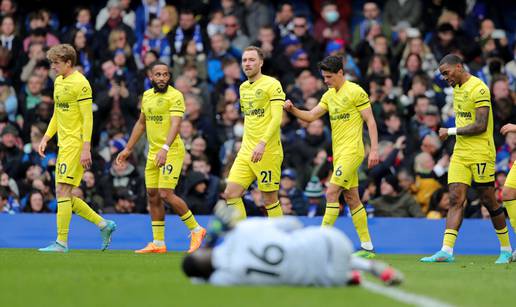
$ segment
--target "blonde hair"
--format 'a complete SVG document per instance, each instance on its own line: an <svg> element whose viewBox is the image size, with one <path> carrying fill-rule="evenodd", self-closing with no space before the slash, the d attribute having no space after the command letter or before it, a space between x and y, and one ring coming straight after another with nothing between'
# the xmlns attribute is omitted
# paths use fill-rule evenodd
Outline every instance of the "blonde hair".
<svg viewBox="0 0 516 307"><path fill-rule="evenodd" d="M168 27L169 25L172 29L173 28L178 24L178 13L176 7L172 5L165 5L161 10L161 12L166 12L169 14L170 18L170 25L167 24Z"/></svg>
<svg viewBox="0 0 516 307"><path fill-rule="evenodd" d="M116 46L117 41L121 34L123 34L124 35L126 39L126 43L123 49L126 56L132 54L131 49L128 43L127 39L127 35L124 30L118 29L113 29L110 33L108 37L108 49L111 51L115 51L117 48L117 44Z"/></svg>
<svg viewBox="0 0 516 307"><path fill-rule="evenodd" d="M49 49L47 53L47 59L52 62L61 61L65 62L70 61L72 67L76 65L76 52L73 46L69 44L58 44Z"/></svg>

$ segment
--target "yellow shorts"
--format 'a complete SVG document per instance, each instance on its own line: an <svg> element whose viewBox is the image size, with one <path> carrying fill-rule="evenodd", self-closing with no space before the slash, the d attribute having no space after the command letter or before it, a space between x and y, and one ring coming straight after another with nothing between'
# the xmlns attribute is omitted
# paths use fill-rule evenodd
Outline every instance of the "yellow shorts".
<svg viewBox="0 0 516 307"><path fill-rule="evenodd" d="M59 148L57 159L56 164L57 162L55 173L56 183L63 183L71 185L76 187L80 185L83 176L84 170L80 162L80 158L82 149L78 147L68 147L66 148Z"/></svg>
<svg viewBox="0 0 516 307"><path fill-rule="evenodd" d="M278 191L279 187L281 175L281 166L283 159L283 154L269 154L265 153L261 160L256 163L251 162L250 156L245 156L238 154L231 168L227 181L238 184L247 189L251 185L254 180L257 180L259 190L265 192Z"/></svg>
<svg viewBox="0 0 516 307"><path fill-rule="evenodd" d="M516 166L515 168L516 163L515 161L512 166L506 179L504 186L507 187L514 189L516 189Z"/></svg>
<svg viewBox="0 0 516 307"><path fill-rule="evenodd" d="M449 166L448 177L448 184L455 183L463 183L470 186L473 184L476 185L490 186L494 184L495 176L495 165L494 160L488 160L472 162L452 158Z"/></svg>
<svg viewBox="0 0 516 307"><path fill-rule="evenodd" d="M363 155L345 155L343 156L335 157L333 164L333 173L330 182L347 190L351 188L358 187L358 170L363 161L364 157Z"/></svg>
<svg viewBox="0 0 516 307"><path fill-rule="evenodd" d="M159 168L155 164L155 154L149 154L146 165L145 172L145 178L146 188L152 188L175 189L177 185L182 169L185 154L184 147L180 146L177 148L170 147L165 165Z"/></svg>

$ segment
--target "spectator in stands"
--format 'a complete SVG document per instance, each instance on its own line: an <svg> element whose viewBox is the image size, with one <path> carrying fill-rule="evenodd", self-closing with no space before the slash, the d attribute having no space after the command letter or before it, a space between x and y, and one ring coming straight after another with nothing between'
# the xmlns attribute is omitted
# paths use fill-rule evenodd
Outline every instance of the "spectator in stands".
<svg viewBox="0 0 516 307"><path fill-rule="evenodd" d="M292 3L284 2L279 4L276 14L275 21L275 33L278 38L282 38L285 36L289 35L293 32L294 28L293 20L294 14Z"/></svg>
<svg viewBox="0 0 516 307"><path fill-rule="evenodd" d="M450 208L449 192L447 187L443 187L435 191L432 195L430 201L429 210L426 216L429 219L439 219L443 218L447 216L448 209Z"/></svg>
<svg viewBox="0 0 516 307"><path fill-rule="evenodd" d="M52 190L51 185L51 181L50 177L48 173L44 173L40 178L36 178L32 183L32 189L35 189L39 191L43 197L43 200L52 213L57 211L57 200ZM29 200L28 195L21 199L20 203L22 207L26 206Z"/></svg>
<svg viewBox="0 0 516 307"><path fill-rule="evenodd" d="M325 197L323 187L321 182L317 176L312 176L310 180L306 185L304 192L304 196L305 196L308 202L308 208L307 217L313 217L317 215L322 215L325 207Z"/></svg>
<svg viewBox="0 0 516 307"><path fill-rule="evenodd" d="M18 178L20 165L19 161L21 160L23 154L21 150L22 145L18 129L12 125L8 124L9 125L5 126L1 132L0 154L3 167L3 169L9 176L14 178Z"/></svg>
<svg viewBox="0 0 516 307"><path fill-rule="evenodd" d="M255 0L244 0L244 7L245 25L247 30L247 34L251 42L257 39L258 31L262 26L271 24L271 14L268 9L266 5L259 1Z"/></svg>
<svg viewBox="0 0 516 307"><path fill-rule="evenodd" d="M375 183L375 186L379 187L381 183L381 179L388 175L392 175L394 170L400 165L399 156L403 155L402 151L405 149L405 145L406 137L401 135L394 144L388 141L379 141L379 157L380 163L371 169L370 169L368 173L368 177Z"/></svg>
<svg viewBox="0 0 516 307"><path fill-rule="evenodd" d="M74 41L70 35L78 31L82 31L85 35L87 40L91 42L94 38L96 32L91 19L91 12L89 8L80 6L74 10L75 19L75 23L70 26L65 26L62 31L62 36L65 41Z"/></svg>
<svg viewBox="0 0 516 307"><path fill-rule="evenodd" d="M224 75L222 68L222 64L225 59L229 59L231 58L239 61L242 53L238 50L230 46L227 40L224 35L216 34L211 37L211 50L208 55L207 65L208 73L208 79L212 84L216 84Z"/></svg>
<svg viewBox="0 0 516 307"><path fill-rule="evenodd" d="M25 64L20 68L22 68L20 78L21 81L26 82L31 74L33 74L36 64L40 61L45 60L46 57L45 52L44 45L43 43L35 42L30 45L28 52L26 52L26 60Z"/></svg>
<svg viewBox="0 0 516 307"><path fill-rule="evenodd" d="M295 170L291 169L284 169L281 174L280 187L279 193L283 193L291 200L292 204L292 209L297 215L302 216L306 216L308 212L308 204L307 200L304 195L302 190L297 187L296 182L296 174Z"/></svg>
<svg viewBox="0 0 516 307"><path fill-rule="evenodd" d="M0 171L0 186L5 188L8 191L9 195L13 197L13 199L17 199L19 198L21 194L18 185L14 179L10 177L9 176L8 174L2 171Z"/></svg>
<svg viewBox="0 0 516 307"><path fill-rule="evenodd" d="M23 210L23 212L30 213L46 213L50 212L50 210L47 206L43 199L43 196L41 192L37 190L33 190L29 193L28 197L28 201Z"/></svg>
<svg viewBox="0 0 516 307"><path fill-rule="evenodd" d="M433 105L429 105L427 110L424 116L423 121L424 126L420 126L419 133L419 139L422 140L425 136L429 134L433 134L437 135L438 130L440 126L440 118L439 111L437 107Z"/></svg>
<svg viewBox="0 0 516 307"><path fill-rule="evenodd" d="M223 144L225 142L230 139L235 139L234 127L237 122L239 118L239 111L238 106L234 103L226 103L224 106L223 111L219 114L217 122L217 139L219 144Z"/></svg>
<svg viewBox="0 0 516 307"><path fill-rule="evenodd" d="M185 71L187 67L195 67L196 72L198 77L202 80L206 80L207 76L207 70L206 65L207 57L205 53L197 51L195 44L195 41L191 40L185 45L184 44L185 49L178 53L175 53L172 57L173 65L172 69L173 71L173 76L177 76L181 75Z"/></svg>
<svg viewBox="0 0 516 307"><path fill-rule="evenodd" d="M96 83L95 89L96 97L95 102L98 107L100 117L98 121L102 124L108 117L111 112L122 112L125 118L125 122L129 124L135 121L138 112L137 108L135 92L129 89L132 82L126 78L127 75L114 64L113 60L110 59L103 62L101 68L102 66L103 75L100 80Z"/></svg>
<svg viewBox="0 0 516 307"><path fill-rule="evenodd" d="M321 54L321 48L317 40L313 37L309 31L309 26L307 17L303 15L296 15L293 20L293 31L291 31L301 43L302 47L308 54L310 59L310 63L316 63L320 60Z"/></svg>
<svg viewBox="0 0 516 307"><path fill-rule="evenodd" d="M199 96L191 94L187 94L185 97L185 118L189 120L192 123L199 135L202 135L207 142L208 146L210 150L215 148L216 140L216 132L213 126L211 119L201 113L201 100Z"/></svg>
<svg viewBox="0 0 516 307"><path fill-rule="evenodd" d="M278 195L278 198L281 205L281 209L283 213L283 215L296 215L296 213L293 209L292 201L291 200L285 192L281 191L280 191Z"/></svg>
<svg viewBox="0 0 516 307"><path fill-rule="evenodd" d="M104 213L143 213L143 208L137 207L136 205L137 201L137 197L136 197L131 189L121 188L115 192L114 197L114 202L113 206L109 207L105 207Z"/></svg>
<svg viewBox="0 0 516 307"><path fill-rule="evenodd" d="M154 50L158 55L159 60L169 65L170 63L171 49L168 40L162 32L162 24L159 18L155 17L150 19L145 32L138 40L134 48L134 54L137 66L141 70L144 66L142 59L149 50Z"/></svg>
<svg viewBox="0 0 516 307"><path fill-rule="evenodd" d="M14 88L11 86L10 81L0 76L0 107L6 112L10 122L11 120L13 123L16 119L16 117L18 106L18 102Z"/></svg>
<svg viewBox="0 0 516 307"><path fill-rule="evenodd" d="M133 63L134 61L133 53L132 48L128 41L126 32L121 28L115 28L109 33L108 40L108 49L109 53L102 56L101 59L105 59L110 58L115 54L115 52L123 51L127 59L129 59L129 62Z"/></svg>
<svg viewBox="0 0 516 307"><path fill-rule="evenodd" d="M208 36L210 37L216 34L224 34L225 27L224 24L224 18L225 14L224 14L223 10L215 10L210 13L209 21L206 28ZM239 22L242 20L238 18ZM232 14L227 14L228 16Z"/></svg>
<svg viewBox="0 0 516 307"><path fill-rule="evenodd" d="M417 75L424 74L422 67L422 62L421 57L417 54L413 53L408 55L404 62L399 64L403 66L400 72L400 86L402 87L403 93L408 93L412 85L413 78Z"/></svg>
<svg viewBox="0 0 516 307"><path fill-rule="evenodd" d="M420 207L410 193L406 192L402 192L401 188L396 177L392 175L388 175L382 179L380 188L381 192L381 196L377 198L370 200L369 204L374 207L374 215L377 217L425 217Z"/></svg>
<svg viewBox="0 0 516 307"><path fill-rule="evenodd" d="M84 201L88 203L93 210L97 212L102 213L104 208L104 200L103 195L98 191L102 190L97 187L97 181L95 175L92 171L88 170L84 172L81 187L84 197Z"/></svg>
<svg viewBox="0 0 516 307"><path fill-rule="evenodd" d="M77 55L77 64L81 65L83 69L82 70L84 75L89 78L93 77L94 61L94 56L93 52L90 47L92 41L88 39L87 31L86 33L84 30L74 30L71 35L71 39L70 42L76 51Z"/></svg>
<svg viewBox="0 0 516 307"><path fill-rule="evenodd" d="M419 27L421 19L422 11L422 5L421 0L407 0L403 1L395 0L388 0L385 4L383 13L384 12L383 16L386 23L392 27L396 25L401 21L405 21L409 23L412 27Z"/></svg>
<svg viewBox="0 0 516 307"><path fill-rule="evenodd" d="M210 213L219 199L221 186L221 178L211 173L211 166L209 160L206 156L201 156L196 159L192 161L192 170L203 174L207 180L206 182L207 186L206 191L206 205L209 209Z"/></svg>
<svg viewBox="0 0 516 307"><path fill-rule="evenodd" d="M324 45L329 41L336 39L343 39L347 42L350 42L349 30L345 19L340 17L337 5L334 1L325 1L321 6L321 16L316 20L314 28L314 36L318 42Z"/></svg>
<svg viewBox="0 0 516 307"><path fill-rule="evenodd" d="M130 0L108 0L106 7L102 8L99 12L96 17L95 29L98 31L102 28L109 19L110 15L110 8L118 5L121 11L122 19L124 24L128 25L130 28L135 29L135 20L136 16L134 11L130 7Z"/></svg>
<svg viewBox="0 0 516 307"><path fill-rule="evenodd" d="M277 44L276 35L273 28L269 25L264 25L259 29L258 33L257 40L251 44L261 48L264 53L264 62L262 68L262 73L269 75L273 75L277 68L277 58L280 53L280 51Z"/></svg>
<svg viewBox="0 0 516 307"><path fill-rule="evenodd" d="M41 157L38 153L38 147L41 140L47 128L47 124L42 122L38 122L31 125L30 132L30 142L25 145L23 150L24 154L20 162L25 166L35 165L39 165L43 169L47 169L48 166L55 163L57 157L56 153L57 151L53 144L49 144L47 148L45 157Z"/></svg>
<svg viewBox="0 0 516 307"><path fill-rule="evenodd" d="M2 62L0 62L0 68L5 69L8 75L13 75L16 71L20 69L20 65L19 56L21 53L23 46L22 41L18 35L14 18L9 15L2 17L0 28L0 41L1 45L0 48L0 55L2 55Z"/></svg>
<svg viewBox="0 0 516 307"><path fill-rule="evenodd" d="M186 192L183 197L189 208L194 214L206 215L211 213L213 207L209 204L208 193L208 187L209 181L206 175L200 172L196 171L191 171L188 175L186 179Z"/></svg>
<svg viewBox="0 0 516 307"><path fill-rule="evenodd" d="M242 25L242 27L245 33L248 34L247 27L244 16L245 14L245 8L234 0L220 0L221 4L222 18L223 16L232 15L236 15L239 20L240 25ZM221 23L217 23L223 25L223 20ZM222 29L223 31L223 26ZM210 36L212 35L211 33Z"/></svg>
<svg viewBox="0 0 516 307"><path fill-rule="evenodd" d="M432 52L437 60L441 59L447 54L452 52L456 50L457 48L455 37L455 31L452 25L448 23L443 23L437 27L435 35L433 35L429 45L430 49L431 47Z"/></svg>
<svg viewBox="0 0 516 307"><path fill-rule="evenodd" d="M366 36L368 29L371 25L371 24L376 23L380 25L382 30L381 33L390 36L391 31L389 25L383 21L381 14L382 13L376 2L372 1L365 1L364 5L362 10L364 19L356 26L353 35L353 47L356 47L359 41L363 40Z"/></svg>
<svg viewBox="0 0 516 307"><path fill-rule="evenodd" d="M159 18L162 23L162 32L165 36L166 35L176 27L178 23L178 13L176 7L172 5L166 5L160 10L159 17Z"/></svg>
<svg viewBox="0 0 516 307"><path fill-rule="evenodd" d="M239 90L239 88L242 83L240 64L234 58L229 58L222 61L223 77L215 85L214 89L211 95L211 101L212 105L211 108L212 112L214 112L224 108L224 105L228 103L233 103L237 102ZM235 94L234 97L229 93L225 91L230 91Z"/></svg>
<svg viewBox="0 0 516 307"><path fill-rule="evenodd" d="M242 52L250 43L250 39L241 31L240 26L238 19L235 15L229 15L224 17L224 34L230 45L232 47Z"/></svg>
<svg viewBox="0 0 516 307"><path fill-rule="evenodd" d="M128 44L132 46L136 40L135 35L133 29L129 25L124 22L122 15L122 11L118 0L109 0L107 5L109 16L107 20L103 26L98 30L95 41L96 43L93 47L93 49L98 51L97 57L101 57L102 51L107 44L110 33L115 29L124 31L126 35L126 39Z"/></svg>
<svg viewBox="0 0 516 307"><path fill-rule="evenodd" d="M111 167L106 175L102 178L98 187L104 199L104 204L105 212L108 212L108 207L113 207L117 210L116 206L120 199L129 200L121 196L127 191L131 191L131 194L140 200L144 192L143 185L143 181L140 175L132 163L124 163L124 165L119 165L116 163L111 163ZM143 203L138 200L138 204ZM135 211L140 212L139 208ZM116 156L116 155L113 156L113 160Z"/></svg>
<svg viewBox="0 0 516 307"><path fill-rule="evenodd" d="M9 195L9 193L5 187L0 187L0 214L4 213L11 214L19 213L20 211L20 207L17 201L13 197Z"/></svg>
<svg viewBox="0 0 516 307"><path fill-rule="evenodd" d="M24 52L28 51L30 44L35 43L42 43L46 47L51 47L55 45L59 44L59 40L56 36L49 32L42 18L43 18L39 13L35 13L30 17L38 21L34 27L32 25L32 21L31 24L30 31L28 36L23 40L23 48Z"/></svg>
<svg viewBox="0 0 516 307"><path fill-rule="evenodd" d="M394 143L397 139L403 135L407 135L405 129L402 125L402 123L399 115L393 112L386 115L383 121L379 126L379 141L386 140Z"/></svg>
<svg viewBox="0 0 516 307"><path fill-rule="evenodd" d="M435 177L436 176L433 170L436 164L432 156L428 153L422 152L415 157L415 163L414 167L416 174L416 180L412 191L415 195L415 199L420 206L423 213L427 213L429 209L430 200L431 196L437 189L441 188L441 184L440 184Z"/></svg>
<svg viewBox="0 0 516 307"><path fill-rule="evenodd" d="M141 40L144 34L146 29L150 22L154 18L158 18L160 14L160 11L164 8L166 4L165 0L142 0L141 3L136 10L135 15L135 33L138 40Z"/></svg>
<svg viewBox="0 0 516 307"><path fill-rule="evenodd" d="M51 92L47 91L42 91L41 95L41 99L40 103L33 108L22 114L23 118L22 128L22 135L24 139L28 139L30 137L30 133L31 125L37 122L43 122L48 123L51 119L54 107L53 97ZM21 99L19 103L23 103ZM23 107L23 104L19 105Z"/></svg>
<svg viewBox="0 0 516 307"><path fill-rule="evenodd" d="M169 39L169 43L172 49L172 53L181 53L182 50L184 50L185 46L188 42L193 40L195 43L195 48L198 53L203 53L208 50L207 46L208 39L201 25L196 22L194 14L191 10L184 9L180 11L179 18L179 23L177 27L173 30L168 33L167 38Z"/></svg>

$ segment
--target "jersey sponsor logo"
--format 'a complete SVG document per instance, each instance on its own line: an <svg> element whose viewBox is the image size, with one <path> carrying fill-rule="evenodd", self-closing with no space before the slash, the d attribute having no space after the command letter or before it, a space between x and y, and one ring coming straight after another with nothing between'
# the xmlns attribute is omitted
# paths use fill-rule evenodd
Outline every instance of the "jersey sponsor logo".
<svg viewBox="0 0 516 307"><path fill-rule="evenodd" d="M467 119L471 119L472 117L472 113L470 112L460 111L458 112L457 113L457 117L465 118Z"/></svg>
<svg viewBox="0 0 516 307"><path fill-rule="evenodd" d="M58 108L63 110L64 111L68 111L70 106L69 107L69 103L65 102L57 102L56 105Z"/></svg>
<svg viewBox="0 0 516 307"><path fill-rule="evenodd" d="M338 114L330 115L330 120L346 120L346 121L350 119L350 114L348 113L340 113L342 114Z"/></svg>
<svg viewBox="0 0 516 307"><path fill-rule="evenodd" d="M146 115L145 117L147 121L152 121L157 123L161 123L163 120L163 116L161 115Z"/></svg>
<svg viewBox="0 0 516 307"><path fill-rule="evenodd" d="M257 109L249 109L244 111L244 115L247 116L253 116L260 117L264 117L265 113L265 110L263 108L259 108Z"/></svg>

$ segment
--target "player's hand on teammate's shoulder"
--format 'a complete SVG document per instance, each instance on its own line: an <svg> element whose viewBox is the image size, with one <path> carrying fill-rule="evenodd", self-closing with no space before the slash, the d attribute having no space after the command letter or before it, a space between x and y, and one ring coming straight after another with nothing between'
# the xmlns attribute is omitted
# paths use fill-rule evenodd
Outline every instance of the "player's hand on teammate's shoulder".
<svg viewBox="0 0 516 307"><path fill-rule="evenodd" d="M516 132L516 124L510 124L510 123L503 126L500 131L503 134L501 135L505 135L510 132Z"/></svg>
<svg viewBox="0 0 516 307"><path fill-rule="evenodd" d="M447 139L448 135L448 129L446 128L440 128L439 131L439 137L442 141L443 140Z"/></svg>
<svg viewBox="0 0 516 307"><path fill-rule="evenodd" d="M292 111L292 110L294 106L291 100L287 99L286 101L285 99L284 108L283 106L284 110L285 110L289 112Z"/></svg>

